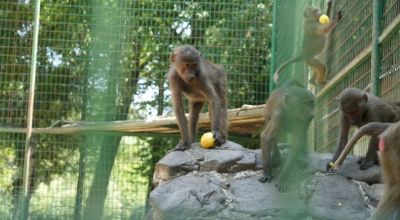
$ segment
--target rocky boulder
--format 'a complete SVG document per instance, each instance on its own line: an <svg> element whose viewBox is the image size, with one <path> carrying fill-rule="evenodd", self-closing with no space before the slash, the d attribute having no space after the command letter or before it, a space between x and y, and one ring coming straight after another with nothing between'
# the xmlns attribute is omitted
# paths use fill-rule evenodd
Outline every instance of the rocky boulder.
<svg viewBox="0 0 400 220"><path fill-rule="evenodd" d="M324 154L310 154L305 160L309 162L305 166L296 166L290 179L289 189L286 193L277 190L275 178L271 183L260 183L257 179L261 176L260 163L260 151L247 149L230 142L222 148L208 150L201 148L196 144L190 149L183 152L171 152L157 163L154 176L157 187L150 194L150 200L151 209L147 217L154 220L171 219L245 219L253 220L264 219L367 219L372 213L382 194L381 185L369 185L365 182L357 181L355 177L365 178L358 176L349 177L343 174L346 169L345 165L339 174L331 174L324 172L325 164L331 159L332 155ZM348 164L354 159L356 162L356 157L351 157Z"/></svg>

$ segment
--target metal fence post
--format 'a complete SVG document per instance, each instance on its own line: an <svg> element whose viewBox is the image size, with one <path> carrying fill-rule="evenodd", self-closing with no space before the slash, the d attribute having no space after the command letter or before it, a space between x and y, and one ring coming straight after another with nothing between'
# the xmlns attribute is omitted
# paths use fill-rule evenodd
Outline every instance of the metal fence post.
<svg viewBox="0 0 400 220"><path fill-rule="evenodd" d="M382 31L382 9L383 5L381 0L373 0L373 17L372 36L372 40L371 63L371 92L375 95L380 95L380 82L379 77L381 73L381 54L380 52L381 46L379 42L379 37Z"/></svg>
<svg viewBox="0 0 400 220"><path fill-rule="evenodd" d="M275 62L276 52L276 45L277 41L276 36L276 19L277 5L277 1L279 0L273 0L272 2L273 6L273 10L272 27L271 46L271 52L270 50L271 56L270 70L269 85L269 95L274 90L275 86L274 87L273 74L274 74L276 61Z"/></svg>
<svg viewBox="0 0 400 220"><path fill-rule="evenodd" d="M27 119L27 123L25 145L25 149L23 177L23 183L22 194L20 198L20 219L27 219L29 210L29 190L31 179L30 181L31 169L30 171L31 163L31 143L32 128L33 114L34 102L35 86L36 74L37 56L38 42L39 28L40 6L40 0L35 0L35 9L33 25L32 53L31 60L30 82L29 93Z"/></svg>

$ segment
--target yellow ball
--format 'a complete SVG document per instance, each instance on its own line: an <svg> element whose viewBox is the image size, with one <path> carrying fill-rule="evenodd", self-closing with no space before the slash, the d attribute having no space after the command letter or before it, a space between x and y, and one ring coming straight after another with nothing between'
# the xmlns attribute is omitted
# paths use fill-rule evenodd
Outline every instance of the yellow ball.
<svg viewBox="0 0 400 220"><path fill-rule="evenodd" d="M211 148L215 146L213 135L213 133L211 132L206 132L208 133L204 133L201 138L200 142L200 146L204 148Z"/></svg>
<svg viewBox="0 0 400 220"><path fill-rule="evenodd" d="M328 24L330 21L329 17L326 15L321 15L319 18L319 22L322 24Z"/></svg>

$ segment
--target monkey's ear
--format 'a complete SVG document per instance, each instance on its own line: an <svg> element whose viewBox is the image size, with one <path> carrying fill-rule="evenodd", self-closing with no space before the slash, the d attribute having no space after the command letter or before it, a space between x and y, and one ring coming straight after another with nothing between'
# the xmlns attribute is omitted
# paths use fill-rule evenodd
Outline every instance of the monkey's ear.
<svg viewBox="0 0 400 220"><path fill-rule="evenodd" d="M170 62L174 63L176 59L176 54L174 53L173 52L170 56Z"/></svg>

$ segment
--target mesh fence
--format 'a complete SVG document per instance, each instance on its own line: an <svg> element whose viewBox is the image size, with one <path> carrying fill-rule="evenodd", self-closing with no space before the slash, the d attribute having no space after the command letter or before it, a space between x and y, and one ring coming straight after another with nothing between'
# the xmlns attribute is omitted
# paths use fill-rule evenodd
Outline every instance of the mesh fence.
<svg viewBox="0 0 400 220"><path fill-rule="evenodd" d="M333 16L340 10L343 16L340 22L327 38L326 50L319 57L327 66L329 84L324 88L316 89L317 101L317 110L313 125L310 130L313 148L318 152L333 152L336 146L338 132L339 106L335 99L346 87L355 87L367 92L372 92L371 84L373 75L379 74L378 87L380 91L377 95L388 101L398 100L399 80L399 57L398 53L400 2L391 0L385 1L379 1L382 5L382 11L374 11L373 0L338 0L333 2ZM275 59L274 68L279 67L282 63L298 54L301 44L302 28L303 19L296 19L303 17L301 13L307 5L313 5L325 10L327 1L298 1L278 0L276 10L276 37L272 37L276 41ZM379 73L372 72L372 58L371 53L375 50L371 45L373 38L372 32L373 24L373 13L380 13L379 21L382 31L379 37L380 44L377 50L381 58L377 62ZM299 78L299 75L307 76L308 70L302 63L286 68L286 76ZM365 153L368 139L364 138L357 146L354 153L361 155ZM303 78L303 83L308 78Z"/></svg>
<svg viewBox="0 0 400 220"><path fill-rule="evenodd" d="M330 87L324 91L318 94L318 108L315 122L316 124L315 148L317 151L328 152L332 152L335 148L338 135L338 118L339 106L335 99L346 87L355 87L367 92L372 92L371 88L372 76L375 74L379 74L378 88L380 92L378 95L389 101L397 100L399 76L398 65L399 61L395 52L399 46L398 39L399 1L382 1L383 6L382 15L379 20L382 26L382 33L379 37L381 44L377 50L380 55L381 59L377 61L379 73L372 73L372 60L371 55L373 48L371 48L372 35L373 1L356 1L336 1L335 10L342 10L343 18L339 24L332 33L332 37L329 47L328 62L327 62L329 77L332 81ZM369 138L364 138L359 143L355 149L354 153L360 155L365 155Z"/></svg>
<svg viewBox="0 0 400 220"><path fill-rule="evenodd" d="M270 0L248 1L243 0L227 1L171 1L167 0L153 1L99 1L42 0L41 4L33 124L34 128L57 127L67 123L96 122L134 119L143 120L162 115L172 115L169 90L165 75L168 69L170 53L176 45L191 44L198 48L206 58L222 65L227 73L229 85L229 108L239 107L244 104L263 104L268 94L269 48L270 44L272 12ZM35 0L0 1L0 157L5 159L0 161L0 219L9 219L98 219L144 219L154 165L178 140L177 135L140 136L109 133L82 133L73 135L57 134L34 134L29 146L31 150L27 199L27 208L20 204L23 183L25 144L25 128L27 124L28 93L32 58L32 40ZM241 139L231 138L240 143Z"/></svg>

